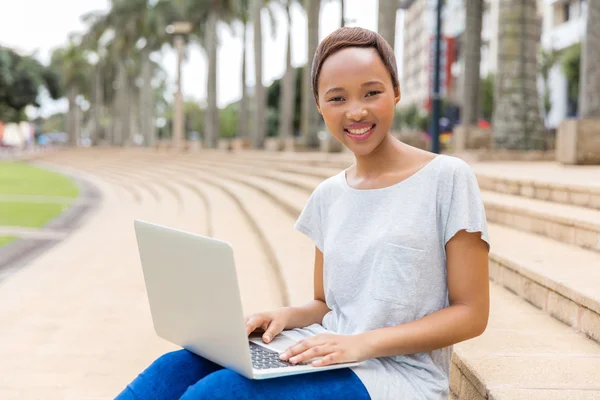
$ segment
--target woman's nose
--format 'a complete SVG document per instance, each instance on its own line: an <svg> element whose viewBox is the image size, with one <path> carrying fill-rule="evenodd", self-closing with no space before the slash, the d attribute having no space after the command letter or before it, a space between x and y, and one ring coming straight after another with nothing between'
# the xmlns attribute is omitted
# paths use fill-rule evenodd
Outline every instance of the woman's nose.
<svg viewBox="0 0 600 400"><path fill-rule="evenodd" d="M346 115L348 119L352 120L359 121L365 118L368 114L368 112L364 109L360 108L356 108L356 109L349 110Z"/></svg>

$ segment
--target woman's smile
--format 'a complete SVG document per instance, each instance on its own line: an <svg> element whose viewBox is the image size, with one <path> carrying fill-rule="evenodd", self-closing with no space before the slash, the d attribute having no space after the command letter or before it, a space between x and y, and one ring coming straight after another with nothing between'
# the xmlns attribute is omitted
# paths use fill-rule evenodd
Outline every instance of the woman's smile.
<svg viewBox="0 0 600 400"><path fill-rule="evenodd" d="M344 129L346 136L355 141L360 142L366 141L373 133L376 127L376 124L370 123L358 123L350 125Z"/></svg>

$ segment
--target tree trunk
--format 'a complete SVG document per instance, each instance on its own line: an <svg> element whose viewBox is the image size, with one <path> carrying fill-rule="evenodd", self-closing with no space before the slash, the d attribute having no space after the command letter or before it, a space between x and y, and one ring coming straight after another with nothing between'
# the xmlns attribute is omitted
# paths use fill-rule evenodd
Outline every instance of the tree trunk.
<svg viewBox="0 0 600 400"><path fill-rule="evenodd" d="M91 139L92 145L97 145L101 137L102 131L103 103L103 90L102 81L101 70L98 64L95 69L94 80L94 101L92 113L93 117L93 125Z"/></svg>
<svg viewBox="0 0 600 400"><path fill-rule="evenodd" d="M69 145L72 146L77 146L77 126L76 128L77 120L77 104L76 106L77 88L73 85L71 85L68 90L67 98L68 100L68 107L69 105L67 116L67 130Z"/></svg>
<svg viewBox="0 0 600 400"><path fill-rule="evenodd" d="M600 118L600 1L587 1L587 20L582 50L581 65L580 106L580 116L583 118Z"/></svg>
<svg viewBox="0 0 600 400"><path fill-rule="evenodd" d="M398 7L398 1L386 0L379 0L378 13L378 33L388 42L392 49L395 48L396 22L396 15Z"/></svg>
<svg viewBox="0 0 600 400"><path fill-rule="evenodd" d="M291 46L292 34L290 6L288 1L286 8L288 23L286 58L286 69L281 84L280 109L280 113L279 136L281 140L286 140L293 137L293 129L295 98L295 88L296 84L295 71L292 66L291 59Z"/></svg>
<svg viewBox="0 0 600 400"><path fill-rule="evenodd" d="M307 62L303 71L302 88L302 133L305 146L311 148L319 147L318 129L319 121L319 115L314 102L314 98L311 85L311 70L314 54L318 45L319 20L321 0L305 0L305 9L307 13L308 29Z"/></svg>
<svg viewBox="0 0 600 400"><path fill-rule="evenodd" d="M242 65L242 98L241 96L239 115L237 129L237 136L244 139L248 137L248 103L247 84L246 61L247 46L246 42L247 36L247 24L245 21L243 24L243 42Z"/></svg>
<svg viewBox="0 0 600 400"><path fill-rule="evenodd" d="M545 144L537 84L538 64L538 48L540 36L540 24L537 15L535 2L528 0L499 0L498 62L495 95L495 107L493 119L494 146L498 148L527 150L532 149L545 149Z"/></svg>
<svg viewBox="0 0 600 400"><path fill-rule="evenodd" d="M153 107L153 91L151 83L152 77L152 68L149 51L145 51L142 55L142 76L143 82L140 91L140 97L139 101L140 109L139 115L140 121L140 132L144 140L144 146L153 146L155 140L153 126L154 124L151 118L152 112L151 108Z"/></svg>
<svg viewBox="0 0 600 400"><path fill-rule="evenodd" d="M217 16L216 11L211 10L207 21L205 46L208 54L208 69L207 92L207 105L205 119L205 125L204 140L206 148L216 148L218 139L220 137L219 120L219 111L217 105L217 63L218 59L217 54L218 45L217 28Z"/></svg>
<svg viewBox="0 0 600 400"><path fill-rule="evenodd" d="M341 27L345 27L346 24L345 19L345 0L340 0L341 10L341 20L340 25Z"/></svg>
<svg viewBox="0 0 600 400"><path fill-rule="evenodd" d="M466 16L466 25L464 39L464 55L465 53L463 76L463 91L461 120L463 125L476 125L479 119L480 113L480 82L481 46L481 37L483 13L483 0L466 0L465 8Z"/></svg>
<svg viewBox="0 0 600 400"><path fill-rule="evenodd" d="M262 81L263 66L262 61L262 32L261 11L263 7L263 0L253 0L253 7L252 12L254 32L254 38L255 84L255 107L254 130L252 140L254 149L263 147L266 134L265 111L265 104L266 100L264 87Z"/></svg>
<svg viewBox="0 0 600 400"><path fill-rule="evenodd" d="M117 76L117 87L115 91L115 97L114 102L115 104L113 118L115 119L114 123L113 138L113 145L122 146L127 135L126 131L129 124L128 114L127 95L128 88L127 77L127 73L126 68L122 59L118 59Z"/></svg>
<svg viewBox="0 0 600 400"><path fill-rule="evenodd" d="M129 99L128 103L129 109L128 115L129 119L128 130L128 139L126 144L130 146L136 144L136 137L139 133L139 125L140 121L139 116L141 105L140 107L141 94L139 90L137 90L132 84L128 86Z"/></svg>

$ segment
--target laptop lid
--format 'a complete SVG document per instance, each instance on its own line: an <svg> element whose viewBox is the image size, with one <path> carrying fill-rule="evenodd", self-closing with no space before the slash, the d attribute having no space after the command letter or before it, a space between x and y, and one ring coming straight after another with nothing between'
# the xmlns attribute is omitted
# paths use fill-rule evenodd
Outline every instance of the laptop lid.
<svg viewBox="0 0 600 400"><path fill-rule="evenodd" d="M218 364L248 377L252 377L252 370L248 340L246 336L242 308L234 262L232 247L226 242L142 221L135 219L134 224L145 283L155 331L161 337Z"/></svg>

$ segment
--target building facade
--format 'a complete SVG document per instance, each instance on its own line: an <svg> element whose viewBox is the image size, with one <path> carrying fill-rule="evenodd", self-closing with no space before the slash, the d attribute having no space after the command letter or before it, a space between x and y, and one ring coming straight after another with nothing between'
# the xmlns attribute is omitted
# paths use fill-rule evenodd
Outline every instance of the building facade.
<svg viewBox="0 0 600 400"><path fill-rule="evenodd" d="M402 7L405 11L404 20L404 41L403 74L401 78L402 96L401 107L413 105L424 109L428 108L433 76L433 40L435 36L435 0L409 0L402 3ZM446 0L442 16L442 97L450 102L457 104L461 96L461 78L462 72L461 47L462 36L465 29L465 23L464 0ZM491 73L495 72L497 63L498 0L485 0L486 4L483 15L481 76L484 77Z"/></svg>
<svg viewBox="0 0 600 400"><path fill-rule="evenodd" d="M570 87L575 82L569 82L563 69L560 54L569 48L582 42L584 34L587 14L587 0L544 0L541 5L542 18L542 27L541 46L547 52L555 52L559 54L549 72L547 82L540 81L543 90L549 90L550 109L546 116L546 126L552 128L557 127L561 121L568 117L575 116L577 112L577 100L569 95Z"/></svg>

